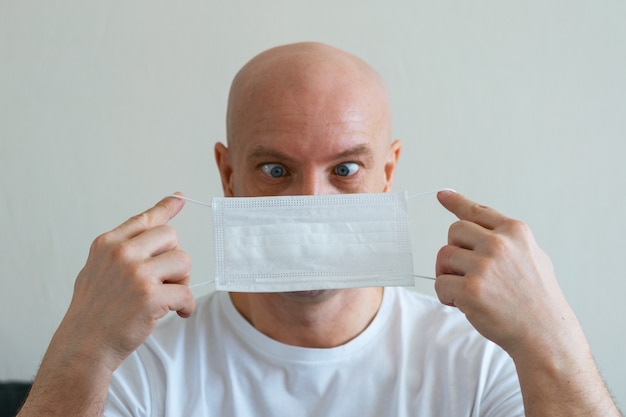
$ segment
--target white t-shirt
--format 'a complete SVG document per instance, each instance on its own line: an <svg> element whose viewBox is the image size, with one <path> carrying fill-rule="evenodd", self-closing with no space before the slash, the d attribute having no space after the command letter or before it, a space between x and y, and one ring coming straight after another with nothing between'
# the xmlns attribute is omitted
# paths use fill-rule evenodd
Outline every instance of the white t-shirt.
<svg viewBox="0 0 626 417"><path fill-rule="evenodd" d="M282 344L260 333L241 316L234 307L228 293L218 292L200 299L193 317L183 320L174 315L163 320L144 344L124 362L113 375L105 416L336 416L344 417L461 416L524 416L522 398L516 373L511 359L504 351L478 334L461 313L417 292L396 288L386 288L379 311L370 325L356 338L342 346L326 349L304 348Z"/></svg>

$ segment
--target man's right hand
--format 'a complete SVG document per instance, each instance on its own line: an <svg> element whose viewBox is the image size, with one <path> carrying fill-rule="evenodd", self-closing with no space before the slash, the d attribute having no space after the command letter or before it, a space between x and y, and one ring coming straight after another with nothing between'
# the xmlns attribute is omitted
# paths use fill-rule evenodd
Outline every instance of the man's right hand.
<svg viewBox="0 0 626 417"><path fill-rule="evenodd" d="M195 301L189 288L190 262L188 255L180 249L175 230L166 224L184 207L184 200L167 197L148 210L130 219L113 230L96 238L92 245L86 264L77 277L71 303L49 346L26 403L19 415L97 415L102 413L111 375L121 362L143 343L153 330L158 320L170 311L175 311L182 317L189 317L195 309Z"/></svg>
<svg viewBox="0 0 626 417"><path fill-rule="evenodd" d="M190 259L184 251L180 250L177 235L174 229L166 224L171 219L184 207L184 200L169 197L162 200L145 212L133 217L110 232L101 235L94 240L86 264L77 277L72 301L62 324L74 329L73 334L81 344L87 344L95 359L102 360L113 370L149 336L159 319L170 311L176 311L182 317L189 317L195 309L195 301L187 285L190 274Z"/></svg>

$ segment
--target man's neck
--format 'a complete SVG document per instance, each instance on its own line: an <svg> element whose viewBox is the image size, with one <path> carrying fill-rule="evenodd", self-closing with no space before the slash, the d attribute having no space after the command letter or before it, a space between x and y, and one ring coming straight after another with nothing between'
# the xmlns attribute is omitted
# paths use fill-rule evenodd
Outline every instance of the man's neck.
<svg viewBox="0 0 626 417"><path fill-rule="evenodd" d="M264 334L282 343L301 347L322 348L330 348L344 344L356 337L369 325L375 316L382 301L383 289L379 287L351 289L315 291L288 293L231 293L230 296L235 307L247 321Z"/></svg>

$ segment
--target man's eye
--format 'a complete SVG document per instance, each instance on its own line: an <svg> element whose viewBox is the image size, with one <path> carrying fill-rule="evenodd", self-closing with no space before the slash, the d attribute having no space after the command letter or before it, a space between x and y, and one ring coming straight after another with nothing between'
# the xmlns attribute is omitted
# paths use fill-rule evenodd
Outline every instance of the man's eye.
<svg viewBox="0 0 626 417"><path fill-rule="evenodd" d="M340 176L341 177L346 177L351 176L355 174L359 171L360 167L359 164L353 162L349 162L347 163L343 163L335 167L334 171L336 175Z"/></svg>
<svg viewBox="0 0 626 417"><path fill-rule="evenodd" d="M262 171L267 175L273 178L279 178L285 175L286 173L285 167L279 164L273 164L269 163L271 164L266 164L262 165Z"/></svg>

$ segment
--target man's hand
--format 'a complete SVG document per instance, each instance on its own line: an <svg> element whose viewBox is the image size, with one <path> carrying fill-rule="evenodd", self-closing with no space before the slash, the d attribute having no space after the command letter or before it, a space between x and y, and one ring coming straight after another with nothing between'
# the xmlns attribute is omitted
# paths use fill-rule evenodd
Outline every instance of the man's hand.
<svg viewBox="0 0 626 417"><path fill-rule="evenodd" d="M176 311L182 317L189 317L195 309L195 301L187 285L190 274L190 261L188 255L180 249L176 232L165 224L183 208L184 200L166 197L150 209L130 219L115 229L96 238L92 245L86 264L76 279L73 298L66 314L51 342L27 400L19 416L41 415L58 416L101 415L112 373L151 333L159 319L169 311Z"/></svg>
<svg viewBox="0 0 626 417"><path fill-rule="evenodd" d="M190 317L195 307L194 297L187 286L190 274L190 261L188 255L180 249L176 231L166 223L182 209L185 201L175 198L165 198L150 209L130 219L115 229L96 238L92 245L86 264L76 279L74 295L63 324L74 328L74 334L81 343L89 343L93 353L99 355L108 365L113 370L150 335L158 319L170 311L176 311L182 317Z"/></svg>
<svg viewBox="0 0 626 417"><path fill-rule="evenodd" d="M441 249L437 257L435 289L441 302L456 307L465 314L470 323L484 336L499 345L510 354L516 365L527 416L616 416L620 415L603 383L592 357L588 343L578 322L558 285L551 262L545 253L538 247L530 230L524 223L506 217L491 208L479 205L454 192L444 191L437 194L442 205L460 219L449 228L448 244Z"/></svg>
<svg viewBox="0 0 626 417"><path fill-rule="evenodd" d="M566 324L563 320L575 320L571 311L558 285L550 259L537 245L529 228L522 222L508 218L493 209L474 203L456 192L439 192L438 197L443 206L460 219L449 228L448 243L439 252L436 265L436 291L442 303L458 307L479 332L514 355L517 348L527 344L550 343Z"/></svg>

